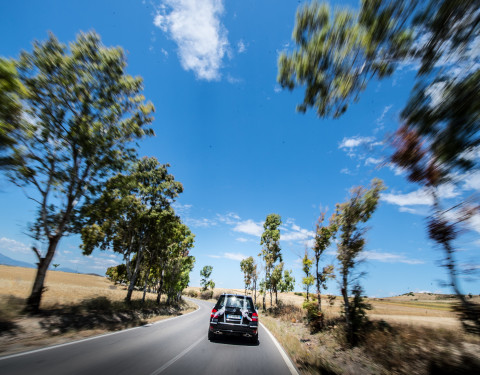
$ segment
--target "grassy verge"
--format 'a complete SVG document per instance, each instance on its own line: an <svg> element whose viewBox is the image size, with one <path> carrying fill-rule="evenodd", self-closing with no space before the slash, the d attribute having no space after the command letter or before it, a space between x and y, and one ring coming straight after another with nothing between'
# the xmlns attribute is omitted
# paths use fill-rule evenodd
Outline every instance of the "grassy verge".
<svg viewBox="0 0 480 375"><path fill-rule="evenodd" d="M480 338L458 331L439 328L435 329L397 324L389 324L384 321L372 322L365 328L358 346L350 347L345 340L345 334L340 315L326 311L327 328L314 334L305 323L303 310L297 306L287 305L262 314L261 320L283 346L302 374L476 374L480 373Z"/></svg>

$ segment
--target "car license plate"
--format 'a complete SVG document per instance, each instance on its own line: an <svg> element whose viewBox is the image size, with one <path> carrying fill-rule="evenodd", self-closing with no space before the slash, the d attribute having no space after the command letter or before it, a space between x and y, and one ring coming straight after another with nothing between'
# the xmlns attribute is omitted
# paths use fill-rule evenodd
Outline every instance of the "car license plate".
<svg viewBox="0 0 480 375"><path fill-rule="evenodd" d="M237 320L241 319L241 315L233 315L229 314L228 316L227 314L227 319L239 319Z"/></svg>

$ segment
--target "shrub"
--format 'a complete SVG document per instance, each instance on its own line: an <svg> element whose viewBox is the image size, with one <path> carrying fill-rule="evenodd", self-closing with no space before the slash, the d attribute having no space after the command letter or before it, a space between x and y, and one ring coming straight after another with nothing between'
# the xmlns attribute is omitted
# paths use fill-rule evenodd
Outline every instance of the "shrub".
<svg viewBox="0 0 480 375"><path fill-rule="evenodd" d="M195 298L198 297L198 293L194 290L189 290L187 293L188 296L191 297Z"/></svg>
<svg viewBox="0 0 480 375"><path fill-rule="evenodd" d="M311 332L314 333L320 331L324 326L324 316L323 312L318 310L318 304L313 301L306 301L303 303L303 307L306 311L306 315L307 323L310 328Z"/></svg>
<svg viewBox="0 0 480 375"><path fill-rule="evenodd" d="M211 290L205 290L207 291L202 291L200 294L200 298L205 300L212 299L213 295L213 291Z"/></svg>

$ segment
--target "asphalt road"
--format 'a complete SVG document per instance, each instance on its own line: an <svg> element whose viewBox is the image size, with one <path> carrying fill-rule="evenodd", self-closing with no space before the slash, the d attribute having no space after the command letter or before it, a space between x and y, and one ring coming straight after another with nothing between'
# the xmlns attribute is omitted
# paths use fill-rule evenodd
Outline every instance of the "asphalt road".
<svg viewBox="0 0 480 375"><path fill-rule="evenodd" d="M58 346L0 358L0 375L20 374L53 375L60 374L111 375L148 375L197 374L222 375L253 374L279 375L296 374L296 371L286 358L285 354L278 346L264 327L259 326L259 343L254 345L247 342L240 338L226 338L211 343L207 337L209 317L213 304L208 302L195 300L200 308L195 312L175 318L161 321L153 324Z"/></svg>

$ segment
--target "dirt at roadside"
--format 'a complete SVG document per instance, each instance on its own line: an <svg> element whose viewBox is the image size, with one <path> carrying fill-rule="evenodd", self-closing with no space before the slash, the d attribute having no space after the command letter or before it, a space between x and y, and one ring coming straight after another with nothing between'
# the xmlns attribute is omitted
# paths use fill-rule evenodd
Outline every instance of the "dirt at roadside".
<svg viewBox="0 0 480 375"><path fill-rule="evenodd" d="M185 301L180 307L166 307L153 311L141 311L108 313L104 312L84 314L73 314L69 312L53 311L45 312L41 315L33 317L24 316L9 320L8 324L0 324L0 356L3 356L83 339L89 337L138 326L188 313L197 309L197 305L189 301Z"/></svg>

